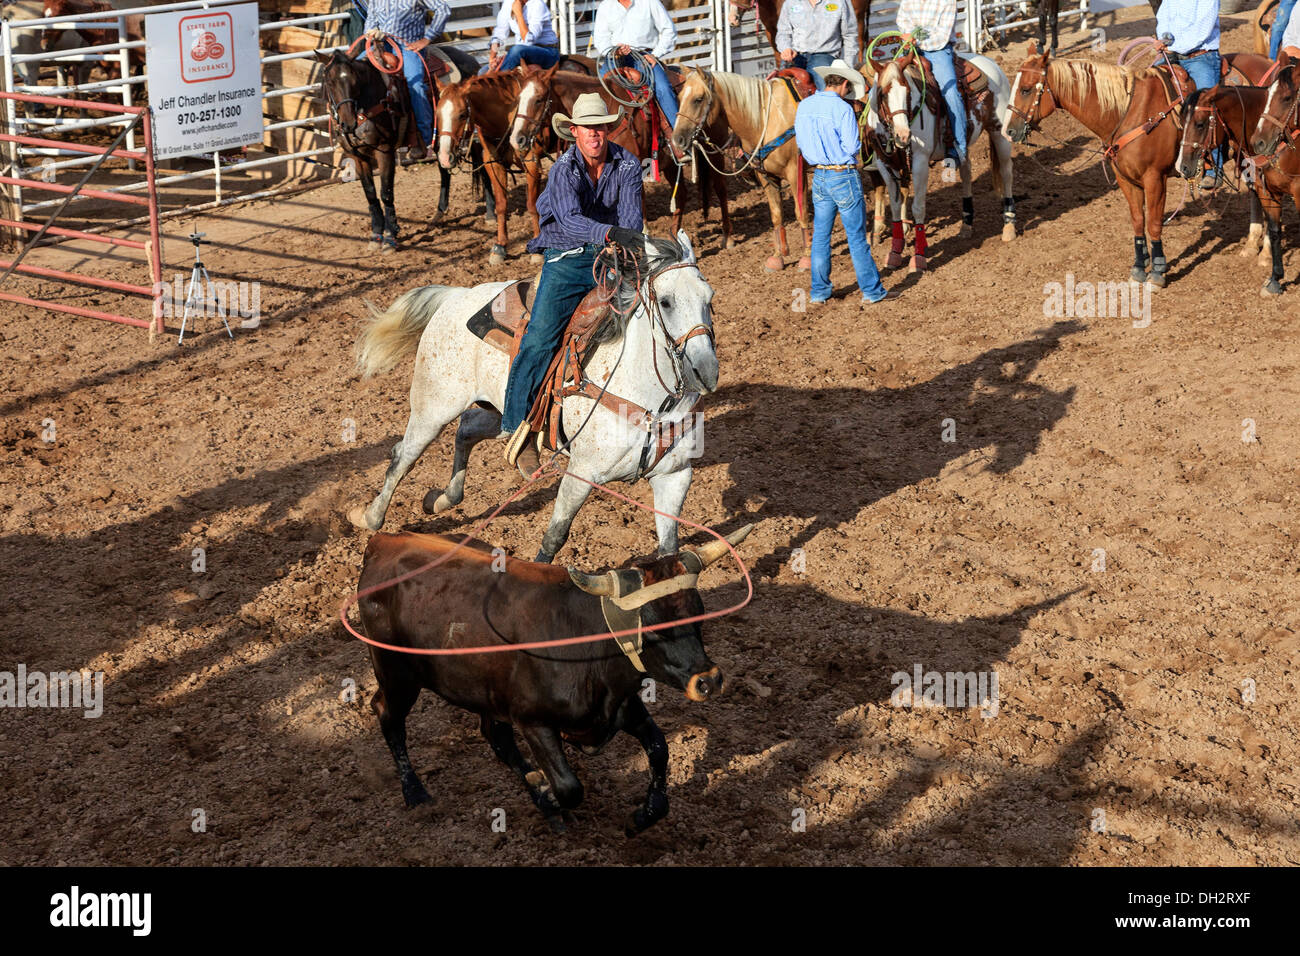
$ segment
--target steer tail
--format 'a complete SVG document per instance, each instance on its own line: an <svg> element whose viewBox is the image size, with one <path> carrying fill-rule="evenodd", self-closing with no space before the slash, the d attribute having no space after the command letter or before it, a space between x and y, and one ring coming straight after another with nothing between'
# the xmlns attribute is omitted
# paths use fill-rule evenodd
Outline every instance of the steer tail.
<svg viewBox="0 0 1300 956"><path fill-rule="evenodd" d="M413 289L403 294L385 311L381 312L367 300L365 304L371 316L357 341L355 351L357 366L364 379L388 372L408 355L415 352L424 329L449 295L461 291L459 287L431 285Z"/></svg>

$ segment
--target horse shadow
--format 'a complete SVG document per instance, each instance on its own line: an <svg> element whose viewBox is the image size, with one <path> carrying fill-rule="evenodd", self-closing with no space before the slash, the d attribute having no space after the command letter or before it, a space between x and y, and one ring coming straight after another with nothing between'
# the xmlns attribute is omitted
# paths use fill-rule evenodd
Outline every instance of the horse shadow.
<svg viewBox="0 0 1300 956"><path fill-rule="evenodd" d="M1063 338L1083 330L1082 322L1059 322L1022 341L988 351L918 384L870 389L839 387L822 389L765 384L743 384L721 388L710 403L733 407L706 420L703 446L707 454L727 463L729 478L722 509L735 524L782 517L806 520L781 554L768 555L755 567L762 576L773 576L790 554L823 532L855 519L868 506L900 489L941 474L951 463L978 451L981 455L961 467L978 465L999 475L1012 471L1036 451L1043 436L1064 416L1076 393L1073 385L1057 392L1032 380L1039 363L1058 348ZM776 454L767 450L775 441L781 449ZM791 456L785 449L805 449Z"/></svg>

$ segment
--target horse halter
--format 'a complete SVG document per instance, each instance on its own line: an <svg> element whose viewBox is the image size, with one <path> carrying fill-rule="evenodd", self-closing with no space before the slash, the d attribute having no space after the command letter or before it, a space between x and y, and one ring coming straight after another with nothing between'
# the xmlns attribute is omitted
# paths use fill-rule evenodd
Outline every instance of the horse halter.
<svg viewBox="0 0 1300 956"><path fill-rule="evenodd" d="M452 164L452 168L457 167L465 157L467 149L467 140L472 141L473 136L472 107L472 101L461 92L460 95L464 96L465 108L463 113L464 119L464 125L459 135L453 138L450 131L445 129L439 131L441 135L445 135L452 139L452 145L450 151ZM449 90L447 95L451 96L452 90ZM445 96L443 102L447 102Z"/></svg>
<svg viewBox="0 0 1300 956"><path fill-rule="evenodd" d="M1038 77L1035 86L1035 95L1033 103L1028 112L1017 109L1013 101L1008 107L1009 111L1022 119L1026 126L1026 139L1028 130L1037 130L1042 118L1040 114L1040 108L1044 90L1052 98L1053 109L1059 106L1052 91L1047 85L1047 63L1045 59L1043 66L1038 68ZM1022 80L1026 69L1022 66L1019 74Z"/></svg>
<svg viewBox="0 0 1300 956"><path fill-rule="evenodd" d="M706 95L705 105L698 119L689 115L679 104L678 119L679 123L683 118L692 125L689 138L684 145L684 149L689 152L695 144L697 139L703 136L707 145L711 145L703 129L712 110L716 96L713 78L707 71L699 70L700 74L704 77L704 83Z"/></svg>
<svg viewBox="0 0 1300 956"><path fill-rule="evenodd" d="M1256 127L1255 134L1259 132L1260 127L1266 122L1278 128L1278 139L1268 157L1270 164L1276 163L1276 155L1281 144L1285 143L1289 149L1295 149L1295 145L1289 133L1296 123L1297 111L1300 106L1300 95L1297 95L1284 119L1278 120L1266 111L1262 113Z"/></svg>
<svg viewBox="0 0 1300 956"><path fill-rule="evenodd" d="M520 110L516 112L516 119L525 121L520 136L520 151L526 151L533 145L541 129L541 122L551 109L555 94L554 89L551 83L545 85L546 96L538 113L534 117ZM527 81L529 82L540 81L535 76Z"/></svg>
<svg viewBox="0 0 1300 956"><path fill-rule="evenodd" d="M662 336L673 363L673 374L676 386L670 387L664 380L657 363L657 348L652 355L656 375L661 385L676 402L685 396L683 369L685 362L685 348L688 341L698 335L707 335L716 349L716 342L713 329L704 323L697 323L680 336L674 338L670 333L660 311L657 294L654 290L654 281L666 272L681 268L698 268L695 262L682 262L666 266L650 274L646 280L650 295L647 311L650 317L652 330L657 329Z"/></svg>

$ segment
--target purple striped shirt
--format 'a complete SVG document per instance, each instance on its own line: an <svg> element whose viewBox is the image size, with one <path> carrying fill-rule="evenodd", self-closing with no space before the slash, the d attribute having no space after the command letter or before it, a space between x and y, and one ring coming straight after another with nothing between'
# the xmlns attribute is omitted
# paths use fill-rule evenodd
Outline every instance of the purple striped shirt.
<svg viewBox="0 0 1300 956"><path fill-rule="evenodd" d="M597 183L593 183L578 148L572 144L550 169L546 185L537 203L541 234L526 245L530 253L548 249L571 249L590 243L604 243L610 227L615 226L640 231L642 227L642 169L638 159L620 146L608 143L609 157Z"/></svg>

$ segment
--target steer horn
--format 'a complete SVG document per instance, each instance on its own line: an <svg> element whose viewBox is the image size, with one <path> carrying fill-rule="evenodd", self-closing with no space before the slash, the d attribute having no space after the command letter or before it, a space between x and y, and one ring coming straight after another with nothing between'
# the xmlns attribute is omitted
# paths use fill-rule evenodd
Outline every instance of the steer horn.
<svg viewBox="0 0 1300 956"><path fill-rule="evenodd" d="M702 565L706 567L730 552L727 546L723 541L711 540L695 552L701 561ZM726 537L725 541L734 547L743 542L753 529L755 524L751 523L744 526Z"/></svg>
<svg viewBox="0 0 1300 956"><path fill-rule="evenodd" d="M619 592L617 582L612 574L607 573L592 575L572 567L568 567L567 571L573 583L586 593L604 597L617 597Z"/></svg>

